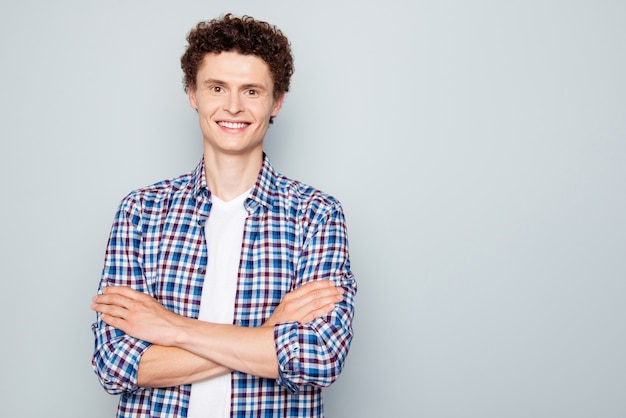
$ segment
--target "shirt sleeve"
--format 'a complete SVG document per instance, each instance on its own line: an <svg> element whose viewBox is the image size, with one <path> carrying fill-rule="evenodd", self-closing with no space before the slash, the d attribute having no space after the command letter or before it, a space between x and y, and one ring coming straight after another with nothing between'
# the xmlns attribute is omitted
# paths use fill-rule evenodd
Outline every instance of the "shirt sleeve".
<svg viewBox="0 0 626 418"><path fill-rule="evenodd" d="M140 213L136 203L129 197L123 200L116 214L109 238L105 257L105 261L98 293L102 292L106 286L112 285L119 286L127 286L146 293L150 293L144 274L143 261L142 236L140 224ZM108 325L101 320L101 315L97 314L96 322L91 327L95 337L95 346L92 362L92 366L104 389L109 393L114 394L131 393L140 390L137 384L137 369L142 355L151 343L131 337L120 330Z"/></svg>
<svg viewBox="0 0 626 418"><path fill-rule="evenodd" d="M357 289L356 281L350 269L346 225L341 207L337 204L332 206L330 211L313 224L310 236L306 239L297 272L299 285L314 280L330 280L344 289L344 300L328 315L305 324L290 322L277 324L274 329L274 336L279 366L279 375L278 382L292 393L297 394L301 387L310 385L319 386L328 386L334 382L341 373L353 336L352 321L354 313L354 299Z"/></svg>

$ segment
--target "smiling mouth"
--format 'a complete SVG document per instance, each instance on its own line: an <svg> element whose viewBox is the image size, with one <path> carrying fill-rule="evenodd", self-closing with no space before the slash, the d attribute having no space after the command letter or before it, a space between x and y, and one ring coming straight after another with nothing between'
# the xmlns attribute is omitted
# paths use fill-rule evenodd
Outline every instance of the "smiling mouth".
<svg viewBox="0 0 626 418"><path fill-rule="evenodd" d="M250 123L240 122L236 122L220 121L216 123L220 126L231 129L242 129L248 126L249 124Z"/></svg>

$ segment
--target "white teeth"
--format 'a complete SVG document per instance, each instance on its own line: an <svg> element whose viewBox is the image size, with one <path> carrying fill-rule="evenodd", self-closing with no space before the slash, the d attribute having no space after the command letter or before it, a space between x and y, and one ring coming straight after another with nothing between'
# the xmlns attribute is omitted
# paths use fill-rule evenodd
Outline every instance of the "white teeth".
<svg viewBox="0 0 626 418"><path fill-rule="evenodd" d="M232 122L222 121L218 123L221 126L232 129L239 129L243 128L248 125L247 124L242 122Z"/></svg>

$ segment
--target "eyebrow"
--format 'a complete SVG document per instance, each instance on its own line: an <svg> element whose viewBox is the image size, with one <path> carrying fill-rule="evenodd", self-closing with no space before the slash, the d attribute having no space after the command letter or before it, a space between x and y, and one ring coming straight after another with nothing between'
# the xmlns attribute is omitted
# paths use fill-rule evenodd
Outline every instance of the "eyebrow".
<svg viewBox="0 0 626 418"><path fill-rule="evenodd" d="M268 89L266 87L260 84L252 83L247 83L249 84L244 84L242 87L243 90L249 89L253 89L265 91ZM228 83L222 80L210 78L205 80L202 84L206 85L210 85L215 84L224 86L229 84Z"/></svg>
<svg viewBox="0 0 626 418"><path fill-rule="evenodd" d="M210 78L205 80L204 80L202 84L206 85L213 84L223 85L227 84L227 83L221 80Z"/></svg>

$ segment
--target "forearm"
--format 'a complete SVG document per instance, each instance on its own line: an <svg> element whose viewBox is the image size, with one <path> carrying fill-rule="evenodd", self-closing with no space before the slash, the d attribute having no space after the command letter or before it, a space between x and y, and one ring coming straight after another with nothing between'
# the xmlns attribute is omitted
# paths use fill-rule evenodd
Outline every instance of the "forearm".
<svg viewBox="0 0 626 418"><path fill-rule="evenodd" d="M278 378L278 364L274 341L273 327L258 327L254 328L238 327L233 325L209 323L182 317L182 324L178 329L174 341L175 346L230 369L266 378Z"/></svg>
<svg viewBox="0 0 626 418"><path fill-rule="evenodd" d="M224 374L229 373L231 370L212 361L177 347L168 347L157 345L153 345L145 351L140 361L137 374L137 385L140 387L168 387L193 383L215 377Z"/></svg>

